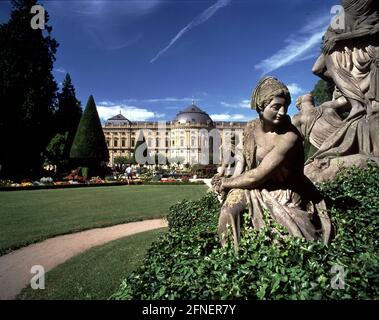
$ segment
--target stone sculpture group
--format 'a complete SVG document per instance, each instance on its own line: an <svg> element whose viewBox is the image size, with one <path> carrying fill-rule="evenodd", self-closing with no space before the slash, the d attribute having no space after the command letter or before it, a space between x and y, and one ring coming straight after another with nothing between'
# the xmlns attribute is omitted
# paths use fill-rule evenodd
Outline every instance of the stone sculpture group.
<svg viewBox="0 0 379 320"><path fill-rule="evenodd" d="M268 211L269 217L285 227L291 235L304 238L308 240L319 239L326 243L331 240L332 228L325 203L313 183L333 179L341 167L358 166L365 167L369 161L379 162L379 13L377 0L342 0L344 24L340 30L330 26L323 37L322 53L315 63L312 71L323 79L333 83L334 91L332 100L315 107L311 94L300 96L296 102L300 112L291 119L287 114L287 109L292 101L287 87L275 77L264 77L254 89L251 99L251 107L258 112L260 118L249 122L244 132L243 148L232 148L235 159L234 173L230 176L224 176L224 169L212 179L213 189L222 196L223 202L219 218L218 232L221 244L225 246L228 227L231 227L235 250L237 250L240 239L240 219L243 212L248 209L252 226L258 229L265 225L264 213ZM304 163L304 141L308 141L317 151Z"/></svg>

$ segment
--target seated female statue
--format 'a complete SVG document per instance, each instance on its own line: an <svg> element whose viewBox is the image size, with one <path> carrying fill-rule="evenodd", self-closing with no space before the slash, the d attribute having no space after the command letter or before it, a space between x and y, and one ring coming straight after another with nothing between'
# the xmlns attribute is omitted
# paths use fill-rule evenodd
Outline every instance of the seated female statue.
<svg viewBox="0 0 379 320"><path fill-rule="evenodd" d="M241 169L234 172L231 178L219 177L213 180L216 191L227 194L220 213L218 231L222 246L226 243L225 234L229 225L232 227L235 248L237 251L240 238L240 216L244 210L248 208L252 224L256 229L264 226L263 210L268 210L270 217L288 229L290 234L310 240L315 239L322 239L325 244L329 241L331 226L324 202L314 186L304 175L304 154L301 136L287 115L287 109L291 101L290 93L285 85L274 77L265 77L258 84L253 93L250 106L258 111L259 118L248 123L244 132L243 155L235 156L240 162L235 166Z"/></svg>

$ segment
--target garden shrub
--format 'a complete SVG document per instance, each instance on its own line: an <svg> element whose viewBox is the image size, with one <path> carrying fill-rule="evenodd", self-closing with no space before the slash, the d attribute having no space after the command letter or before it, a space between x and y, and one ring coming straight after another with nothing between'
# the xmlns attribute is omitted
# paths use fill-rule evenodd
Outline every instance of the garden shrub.
<svg viewBox="0 0 379 320"><path fill-rule="evenodd" d="M227 299L379 299L378 258L379 167L371 165L366 169L353 168L342 170L335 180L318 186L326 198L336 235L329 245L325 245L318 241L308 241L290 236L285 229L266 217L266 227L259 230L251 229L245 212L242 228L242 237L238 254L235 254L231 244L224 248L220 247L216 234L218 217L220 206L214 194L208 194L198 201L183 201L171 207L168 217L169 231L153 244L146 257L144 264L123 281L118 291L110 298L115 299L204 299L208 300ZM337 279L332 279L342 274L330 272L334 266L345 269L344 283ZM333 288L335 283L340 289Z"/></svg>

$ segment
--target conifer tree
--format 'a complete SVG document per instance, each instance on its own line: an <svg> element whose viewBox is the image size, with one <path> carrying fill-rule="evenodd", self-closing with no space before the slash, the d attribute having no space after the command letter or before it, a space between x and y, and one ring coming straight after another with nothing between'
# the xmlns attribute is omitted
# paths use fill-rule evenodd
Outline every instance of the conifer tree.
<svg viewBox="0 0 379 320"><path fill-rule="evenodd" d="M75 134L83 112L80 105L80 101L76 99L75 89L72 83L71 79L70 74L67 73L63 82L62 91L58 95L58 107L54 115L55 119L56 129L57 135L62 136L66 136L65 144L63 149L62 160L60 162L63 167L61 169L65 167L69 166L69 155ZM52 140L54 139L57 140L55 135Z"/></svg>
<svg viewBox="0 0 379 320"><path fill-rule="evenodd" d="M76 99L75 89L72 83L71 77L69 73L67 73L63 82L62 87L62 91L58 95L58 107L55 115L57 128L57 132L62 134L66 132L74 136L78 125L82 115L82 110L80 105L80 101Z"/></svg>
<svg viewBox="0 0 379 320"><path fill-rule="evenodd" d="M70 152L70 158L74 160L77 165L90 168L90 175L96 175L99 171L102 165L109 160L109 153L105 138L93 96L91 95L88 100L87 104L78 126L72 145Z"/></svg>

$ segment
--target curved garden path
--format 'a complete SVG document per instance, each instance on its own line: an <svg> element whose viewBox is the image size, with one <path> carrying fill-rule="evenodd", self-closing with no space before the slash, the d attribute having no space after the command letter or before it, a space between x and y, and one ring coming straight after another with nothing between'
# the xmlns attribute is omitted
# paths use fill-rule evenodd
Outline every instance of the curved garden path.
<svg viewBox="0 0 379 320"><path fill-rule="evenodd" d="M44 267L44 271L47 272L70 258L95 246L101 245L116 239L146 231L167 227L167 221L164 219L154 219L144 221L134 222L103 228L97 228L76 233L59 236L22 248L0 257L0 300L6 300L15 299L22 289L30 284L30 281L35 274L30 273L33 265L40 265Z"/></svg>

